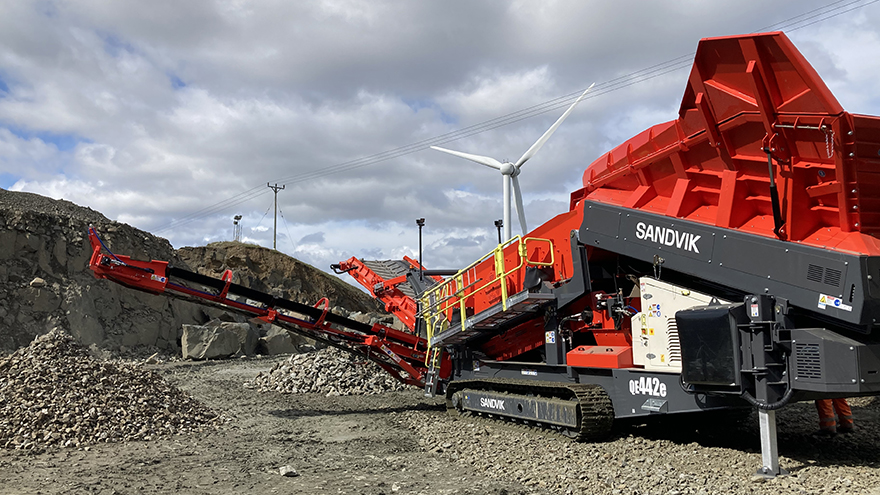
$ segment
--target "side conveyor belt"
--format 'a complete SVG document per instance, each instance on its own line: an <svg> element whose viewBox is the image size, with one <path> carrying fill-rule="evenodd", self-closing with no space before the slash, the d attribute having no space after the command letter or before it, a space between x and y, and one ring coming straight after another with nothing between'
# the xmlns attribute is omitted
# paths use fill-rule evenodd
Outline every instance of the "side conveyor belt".
<svg viewBox="0 0 880 495"><path fill-rule="evenodd" d="M134 289L181 299L199 304L217 307L258 319L263 322L278 325L292 332L326 343L374 362L400 381L415 386L423 387L425 383L427 341L413 334L377 324L370 325L331 313L329 300L325 297L313 306L270 295L232 282L232 272L228 270L218 279L171 266L165 261L139 261L110 252L99 238L94 228L89 228L89 238L93 251L89 265L96 278L109 280ZM101 253L104 248L108 254Z"/></svg>

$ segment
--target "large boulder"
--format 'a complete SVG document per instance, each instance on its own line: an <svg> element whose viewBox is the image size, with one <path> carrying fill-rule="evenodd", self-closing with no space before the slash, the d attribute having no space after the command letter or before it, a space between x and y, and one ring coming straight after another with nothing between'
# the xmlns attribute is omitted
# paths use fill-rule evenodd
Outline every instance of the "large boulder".
<svg viewBox="0 0 880 495"><path fill-rule="evenodd" d="M240 346L238 334L234 331L220 327L212 327L201 325L183 325L183 331L181 339L182 355L184 359L207 359L228 358L238 353Z"/></svg>
<svg viewBox="0 0 880 495"><path fill-rule="evenodd" d="M266 336L260 338L257 351L258 353L266 355L288 354L298 352L297 346L288 331L278 326L272 325L267 331Z"/></svg>
<svg viewBox="0 0 880 495"><path fill-rule="evenodd" d="M249 323L244 323L223 321L218 318L207 323L206 326L213 328L217 328L234 333L237 337L239 342L239 348L238 352L245 355L250 356L254 355L260 338L259 331L255 326Z"/></svg>

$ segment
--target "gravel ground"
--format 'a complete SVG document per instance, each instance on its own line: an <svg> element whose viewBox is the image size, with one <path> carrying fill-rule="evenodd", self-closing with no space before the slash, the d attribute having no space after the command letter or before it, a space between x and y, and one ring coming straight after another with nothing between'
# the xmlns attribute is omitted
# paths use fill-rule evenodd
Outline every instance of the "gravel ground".
<svg viewBox="0 0 880 495"><path fill-rule="evenodd" d="M519 482L542 493L656 494L660 495L693 494L861 493L880 495L880 433L876 427L880 405L872 399L853 400L855 420L861 425L858 434L828 438L813 437L812 433L816 428L816 412L812 403L795 404L778 413L780 462L792 475L767 481L753 474L761 464L756 415L736 429L722 424L696 427L700 422L670 421L648 425L618 425L610 441L592 444L564 442L525 431L518 427L487 424L479 418L452 419L442 413L408 412L401 416L399 424L411 428L419 438L420 446L442 457L479 470L494 478ZM425 421L425 415L432 416L433 421Z"/></svg>
<svg viewBox="0 0 880 495"><path fill-rule="evenodd" d="M779 411L781 462L793 475L766 482L752 478L761 461L755 423L736 431L724 423L711 429L688 420L647 425L618 425L610 441L592 444L575 444L538 435L512 427L448 417L440 401L424 398L418 389L371 395L284 394L247 389L242 384L288 360L284 358L165 363L151 367L165 378L229 420L216 429L139 441L94 444L90 449L49 447L43 452L0 449L0 493L200 493L222 495L235 493L444 494L728 494L827 493L880 495L880 429L880 401L861 399L852 403L859 431L851 436L815 439L816 414L812 404L796 404ZM279 469L289 466L298 476L282 476Z"/></svg>

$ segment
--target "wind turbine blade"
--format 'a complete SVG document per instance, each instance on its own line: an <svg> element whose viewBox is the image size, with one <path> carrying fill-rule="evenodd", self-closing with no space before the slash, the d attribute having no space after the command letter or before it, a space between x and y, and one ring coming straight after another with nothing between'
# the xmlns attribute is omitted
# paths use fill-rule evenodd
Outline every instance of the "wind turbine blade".
<svg viewBox="0 0 880 495"><path fill-rule="evenodd" d="M595 84L594 82L561 116L522 156L514 165L518 169L540 149L562 123L571 113L575 107L586 95L593 87Z"/></svg>
<svg viewBox="0 0 880 495"><path fill-rule="evenodd" d="M517 177L513 175L512 180L513 190L515 199L516 207L518 215L522 230L523 235L527 234L528 232L525 215L521 192L519 182Z"/></svg>
<svg viewBox="0 0 880 495"><path fill-rule="evenodd" d="M497 170L501 169L502 165L499 161L493 158L450 150L435 146L431 146L432 149L444 152L481 164Z"/></svg>

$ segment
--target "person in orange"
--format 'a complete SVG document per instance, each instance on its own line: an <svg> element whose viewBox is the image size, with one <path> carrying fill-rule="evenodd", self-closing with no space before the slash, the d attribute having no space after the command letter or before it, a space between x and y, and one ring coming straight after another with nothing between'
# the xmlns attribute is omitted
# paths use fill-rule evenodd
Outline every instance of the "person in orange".
<svg viewBox="0 0 880 495"><path fill-rule="evenodd" d="M837 433L850 433L854 431L853 419L851 409L845 398L838 398L834 399L821 399L815 401L819 416L820 434L833 435ZM835 419L835 411L837 416Z"/></svg>

